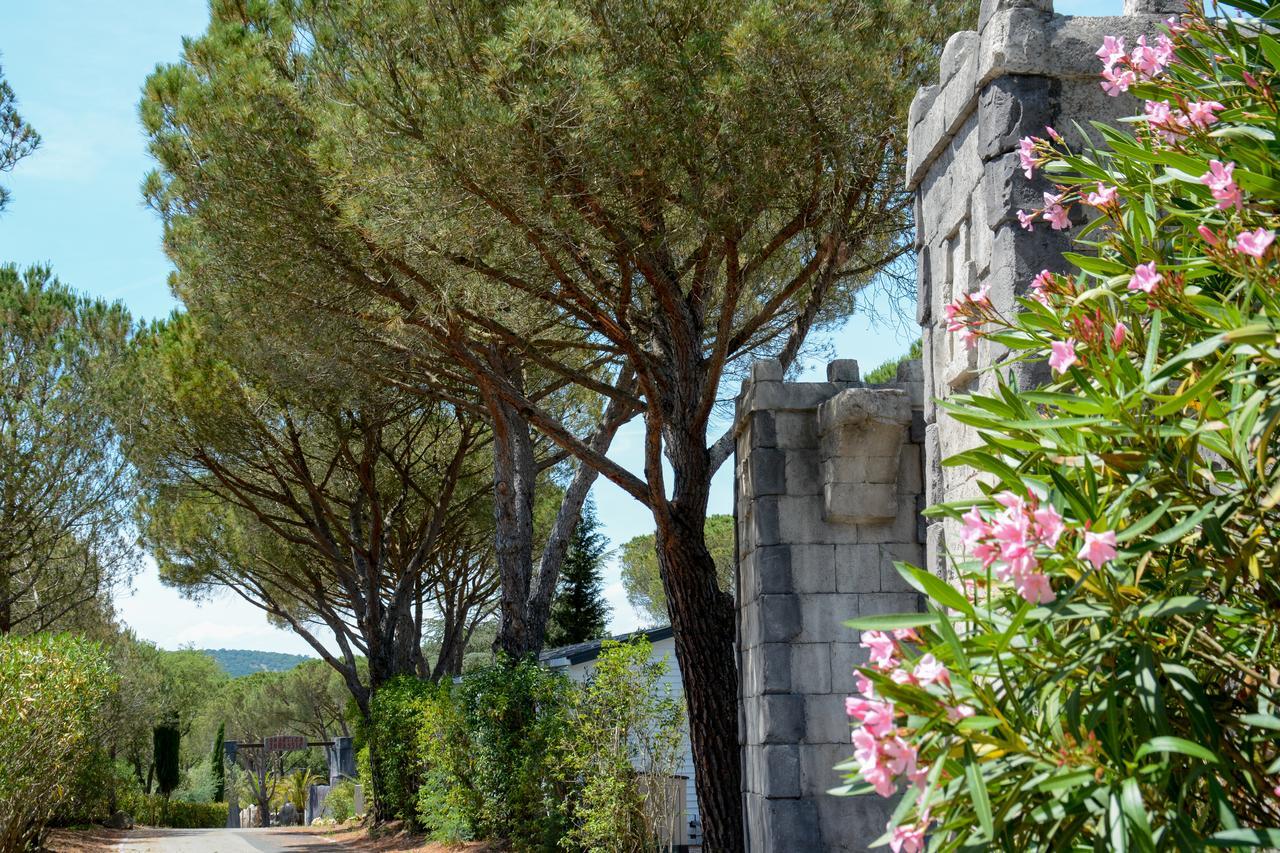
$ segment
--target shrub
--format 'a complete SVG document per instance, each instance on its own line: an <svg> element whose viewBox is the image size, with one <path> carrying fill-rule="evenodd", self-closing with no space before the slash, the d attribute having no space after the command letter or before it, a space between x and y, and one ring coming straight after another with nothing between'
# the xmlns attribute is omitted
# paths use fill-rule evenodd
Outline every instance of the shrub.
<svg viewBox="0 0 1280 853"><path fill-rule="evenodd" d="M120 808L129 813L136 823L146 826L185 829L226 827L228 813L228 804L215 802L193 803L167 799L159 794L146 795L139 793L132 793L121 798Z"/></svg>
<svg viewBox="0 0 1280 853"><path fill-rule="evenodd" d="M0 636L0 850L20 850L39 845L47 823L72 792L75 780L92 754L91 738L103 706L115 686L104 652L96 643L68 636L39 635L28 637Z"/></svg>
<svg viewBox="0 0 1280 853"><path fill-rule="evenodd" d="M372 791L378 818L414 820L416 816L417 791L421 787L425 770L424 757L418 746L422 702L439 688L434 684L409 676L400 676L381 686L373 696L366 733Z"/></svg>
<svg viewBox="0 0 1280 853"><path fill-rule="evenodd" d="M325 800L325 806L332 818L338 823L344 823L354 815L354 783L349 780L343 780L329 790Z"/></svg>
<svg viewBox="0 0 1280 853"><path fill-rule="evenodd" d="M1280 43L1255 19L1208 19L1194 4L1167 34L1127 49L1110 38L1101 50L1109 90L1129 89L1148 101L1131 134L1097 126L1106 148L1072 153L1058 135L1022 140L1023 167L1044 169L1059 183L1042 210L1022 213L1026 227L1064 227L1070 207L1085 206L1095 217L1078 237L1073 274L1040 273L1014 316L1000 314L982 292L960 298L949 310L952 328L970 342L985 336L1025 360L1047 360L1056 380L1041 390L1015 389L1011 377L996 376L994 393L957 398L947 405L956 420L978 428L983 445L952 460L984 472L982 499L936 508L960 533L965 553L954 555L961 591L918 569L900 569L931 601L929 613L856 620L872 663L860 671L861 697L852 698L856 779L889 796L904 782L919 792L903 798L887 833L895 850L944 849L1189 849L1280 845L1280 713L1280 550L1273 521L1280 491L1280 270L1272 239L1280 221L1275 84L1280 67ZM1280 4L1239 0L1241 11L1274 20Z"/></svg>
<svg viewBox="0 0 1280 853"><path fill-rule="evenodd" d="M663 782L675 774L681 759L683 706L661 687L667 668L665 661L651 661L652 645L644 638L627 644L605 642L590 679L573 693L562 753L562 770L570 787L567 806L572 824L561 846L601 853L627 853L659 849L673 836L671 786Z"/></svg>

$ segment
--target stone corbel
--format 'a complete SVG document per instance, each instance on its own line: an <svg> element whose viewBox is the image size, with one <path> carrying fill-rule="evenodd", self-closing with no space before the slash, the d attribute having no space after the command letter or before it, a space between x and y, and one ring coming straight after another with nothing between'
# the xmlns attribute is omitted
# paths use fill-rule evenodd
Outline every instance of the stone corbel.
<svg viewBox="0 0 1280 853"><path fill-rule="evenodd" d="M818 423L824 484L824 517L830 523L883 524L893 522L898 512L898 474L902 447L912 418L912 403L908 393L900 389L882 388L853 388L842 391L818 407Z"/></svg>

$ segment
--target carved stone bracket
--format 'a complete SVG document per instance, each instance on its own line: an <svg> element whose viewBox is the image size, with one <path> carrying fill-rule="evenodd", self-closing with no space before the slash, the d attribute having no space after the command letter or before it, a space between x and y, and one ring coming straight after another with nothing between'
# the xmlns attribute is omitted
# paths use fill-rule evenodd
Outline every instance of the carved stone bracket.
<svg viewBox="0 0 1280 853"><path fill-rule="evenodd" d="M891 524L898 513L898 475L901 451L912 417L912 401L906 391L888 388L855 388L842 391L818 407L818 425L824 493L824 517L829 522L865 524Z"/></svg>

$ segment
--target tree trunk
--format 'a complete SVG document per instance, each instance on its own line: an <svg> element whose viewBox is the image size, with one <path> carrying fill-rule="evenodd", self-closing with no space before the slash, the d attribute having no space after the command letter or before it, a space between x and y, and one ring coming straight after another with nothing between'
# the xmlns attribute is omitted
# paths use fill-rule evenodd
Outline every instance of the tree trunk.
<svg viewBox="0 0 1280 853"><path fill-rule="evenodd" d="M666 407L662 436L673 475L671 499L654 508L655 542L661 578L667 598L678 662L682 673L699 803L704 822L704 848L710 853L740 853L745 846L742 810L741 757L738 733L738 694L733 597L719 589L715 564L704 539L712 468L710 453L706 446L706 423L690 416L688 406L677 404ZM653 449L658 446L650 433L650 451L646 453L646 474L652 483L662 476ZM660 428L658 418L647 418L647 432Z"/></svg>

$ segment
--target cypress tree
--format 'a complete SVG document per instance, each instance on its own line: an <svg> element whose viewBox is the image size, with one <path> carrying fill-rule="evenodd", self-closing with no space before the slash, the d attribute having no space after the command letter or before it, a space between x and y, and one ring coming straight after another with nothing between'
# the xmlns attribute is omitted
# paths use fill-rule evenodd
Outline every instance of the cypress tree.
<svg viewBox="0 0 1280 853"><path fill-rule="evenodd" d="M211 766L214 783L214 802L223 802L225 798L225 772L224 755L225 723L220 723L215 739L211 756Z"/></svg>
<svg viewBox="0 0 1280 853"><path fill-rule="evenodd" d="M602 565L608 550L608 540L599 530L600 525L593 501L589 499L584 506L561 570L557 591L546 633L546 646L551 647L573 644L604 637L610 609L603 595Z"/></svg>
<svg viewBox="0 0 1280 853"><path fill-rule="evenodd" d="M179 753L180 733L176 725L167 724L156 727L153 732L154 764L158 791L166 798L176 789L180 781Z"/></svg>

